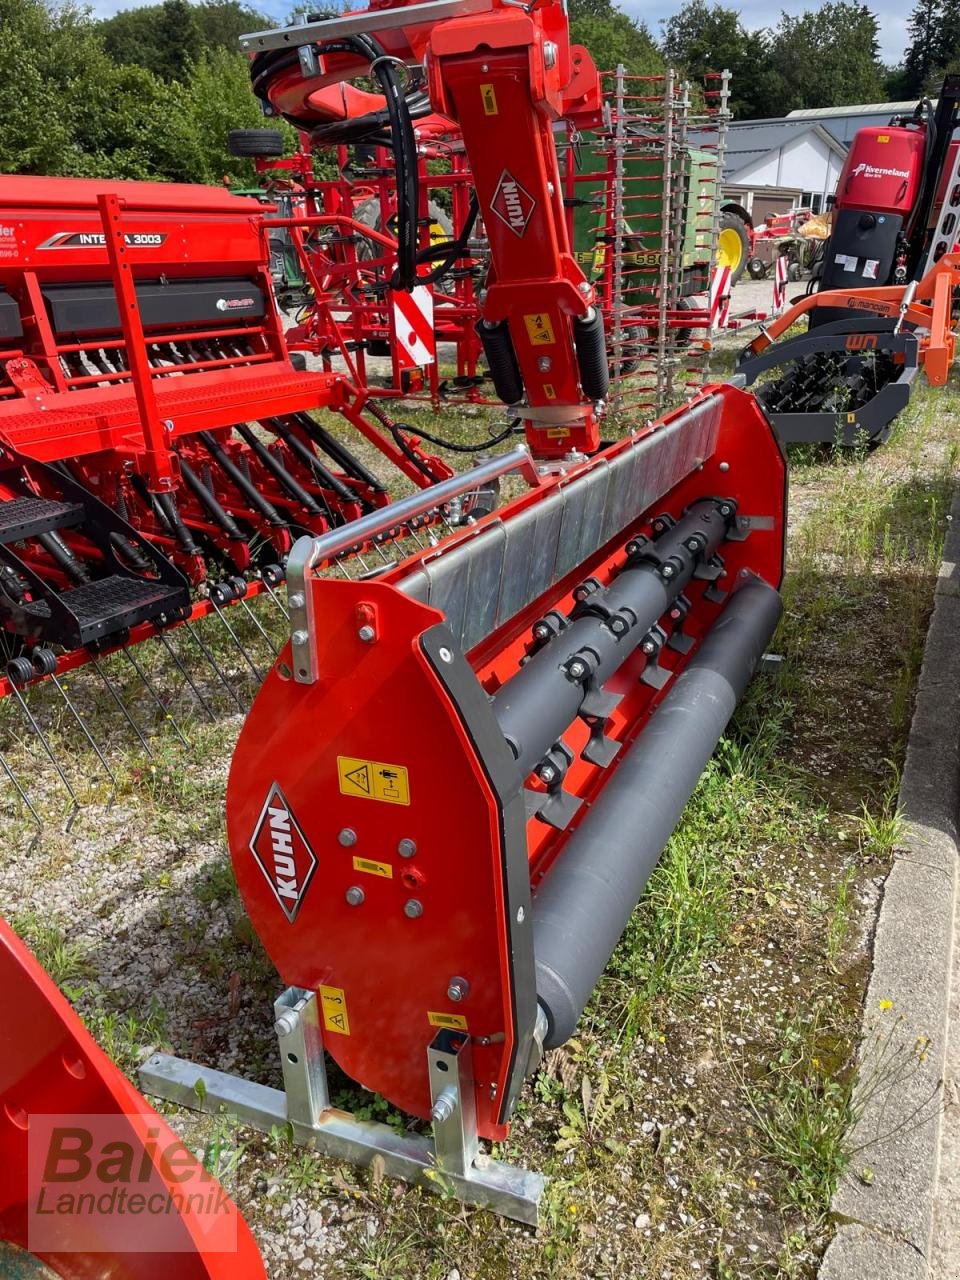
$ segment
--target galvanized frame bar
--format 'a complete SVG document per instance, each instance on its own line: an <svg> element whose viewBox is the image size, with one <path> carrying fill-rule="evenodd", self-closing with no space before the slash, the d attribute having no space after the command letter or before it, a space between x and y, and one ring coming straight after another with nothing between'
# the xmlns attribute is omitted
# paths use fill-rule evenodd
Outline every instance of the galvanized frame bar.
<svg viewBox="0 0 960 1280"><path fill-rule="evenodd" d="M289 1123L296 1143L310 1146L320 1154L364 1166L379 1158L386 1174L428 1187L535 1227L545 1179L540 1174L490 1159L479 1151L474 1112L469 1039L450 1032L439 1032L426 1051L434 1118L434 1141L423 1135L397 1132L388 1125L362 1120L330 1106L316 993L291 987L276 1001L275 1010L285 1087L282 1091L162 1053L152 1056L139 1070L143 1092L186 1108L214 1113L224 1110L242 1122L265 1133Z"/></svg>

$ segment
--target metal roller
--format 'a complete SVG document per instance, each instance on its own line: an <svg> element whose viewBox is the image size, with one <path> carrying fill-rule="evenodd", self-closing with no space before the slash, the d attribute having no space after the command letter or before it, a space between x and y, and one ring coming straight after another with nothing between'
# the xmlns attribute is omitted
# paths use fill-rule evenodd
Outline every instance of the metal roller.
<svg viewBox="0 0 960 1280"><path fill-rule="evenodd" d="M558 860L532 901L538 1000L549 1021L544 1048L561 1046L571 1035L691 795L775 629L783 608L779 593L762 581L754 578L735 592L700 648L635 743L620 759L618 768L569 841L563 857Z"/></svg>

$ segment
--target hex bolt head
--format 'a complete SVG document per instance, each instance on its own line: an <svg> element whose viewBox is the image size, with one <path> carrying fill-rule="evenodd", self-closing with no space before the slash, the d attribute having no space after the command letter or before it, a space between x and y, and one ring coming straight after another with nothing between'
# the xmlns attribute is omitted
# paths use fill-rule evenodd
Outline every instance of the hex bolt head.
<svg viewBox="0 0 960 1280"><path fill-rule="evenodd" d="M468 997L470 990L470 984L464 977L456 976L450 979L447 990L447 996L451 1001L460 1002Z"/></svg>
<svg viewBox="0 0 960 1280"><path fill-rule="evenodd" d="M365 899L365 895L363 889L358 886L350 886L345 893L345 898L348 904L353 907L357 907L363 903Z"/></svg>
<svg viewBox="0 0 960 1280"><path fill-rule="evenodd" d="M538 771L538 775L541 780L548 784L553 782L556 778L556 771L552 765L543 765Z"/></svg>
<svg viewBox="0 0 960 1280"><path fill-rule="evenodd" d="M357 634L359 639L365 643L373 643L376 634L374 628L367 623L359 628Z"/></svg>
<svg viewBox="0 0 960 1280"><path fill-rule="evenodd" d="M648 640L643 643L641 647L643 652L649 655L655 653L656 647L653 641Z"/></svg>
<svg viewBox="0 0 960 1280"><path fill-rule="evenodd" d="M290 1034L295 1030L297 1023L296 1015L291 1011L280 1014L274 1025L274 1029L278 1037L284 1037Z"/></svg>
<svg viewBox="0 0 960 1280"><path fill-rule="evenodd" d="M291 637L293 645L298 647L305 646L309 641L309 632L304 629L298 629L293 632Z"/></svg>
<svg viewBox="0 0 960 1280"><path fill-rule="evenodd" d="M417 899L410 898L406 901L403 909L406 916L411 919L419 918L423 913L423 904Z"/></svg>
<svg viewBox="0 0 960 1280"><path fill-rule="evenodd" d="M397 851L400 856L405 858L409 858L414 856L417 850L417 846L415 840L408 838L403 838L398 842Z"/></svg>
<svg viewBox="0 0 960 1280"><path fill-rule="evenodd" d="M724 461L719 464L719 468L720 472L725 473L730 470L730 464Z"/></svg>
<svg viewBox="0 0 960 1280"><path fill-rule="evenodd" d="M443 662L448 664L453 662L453 654L449 648L441 647L438 651L438 655Z"/></svg>
<svg viewBox="0 0 960 1280"><path fill-rule="evenodd" d="M675 572L674 568L669 564L664 564L661 569L661 574L663 578L668 579L673 577Z"/></svg>
<svg viewBox="0 0 960 1280"><path fill-rule="evenodd" d="M339 832L337 839L340 845L346 847L350 847L356 844L357 840L357 834L352 828L346 827Z"/></svg>
<svg viewBox="0 0 960 1280"><path fill-rule="evenodd" d="M305 603L305 595L301 592L295 592L288 597L288 606L293 609L300 609L304 607Z"/></svg>
<svg viewBox="0 0 960 1280"><path fill-rule="evenodd" d="M582 660L575 660L570 662L567 669L571 678L575 680L581 680L587 673L587 666Z"/></svg>

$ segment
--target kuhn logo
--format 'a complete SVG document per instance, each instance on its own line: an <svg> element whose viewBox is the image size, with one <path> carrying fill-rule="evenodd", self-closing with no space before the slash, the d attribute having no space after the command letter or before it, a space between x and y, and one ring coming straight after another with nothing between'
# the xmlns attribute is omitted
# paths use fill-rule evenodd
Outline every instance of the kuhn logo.
<svg viewBox="0 0 960 1280"><path fill-rule="evenodd" d="M904 170L889 168L876 167L866 163L861 163L853 167L850 177L884 178L889 177L907 179L911 176L909 172Z"/></svg>
<svg viewBox="0 0 960 1280"><path fill-rule="evenodd" d="M251 297L244 298L219 298L216 303L216 309L221 312L245 309L255 306L255 299Z"/></svg>
<svg viewBox="0 0 960 1280"><path fill-rule="evenodd" d="M279 905L291 923L295 920L317 865L317 859L296 820L278 784L273 782L258 819L249 847L273 892Z"/></svg>
<svg viewBox="0 0 960 1280"><path fill-rule="evenodd" d="M501 175L491 203L492 210L503 223L507 226L519 237L523 237L536 206L536 201L506 169Z"/></svg>

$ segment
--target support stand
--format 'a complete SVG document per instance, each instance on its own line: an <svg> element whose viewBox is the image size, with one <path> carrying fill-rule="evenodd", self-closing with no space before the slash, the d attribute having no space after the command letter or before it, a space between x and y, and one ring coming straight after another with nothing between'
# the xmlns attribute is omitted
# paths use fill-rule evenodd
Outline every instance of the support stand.
<svg viewBox="0 0 960 1280"><path fill-rule="evenodd" d="M365 1166L379 1155L388 1175L429 1187L534 1226L545 1179L539 1174L494 1160L480 1152L476 1129L470 1040L448 1029L439 1030L427 1049L427 1063L432 1099L433 1141L423 1135L398 1133L387 1125L361 1120L330 1105L316 995L311 991L291 987L274 1003L285 1089L278 1090L169 1055L155 1054L139 1070L143 1092L191 1109L214 1113L222 1109L262 1132L289 1123L296 1141L330 1157Z"/></svg>

